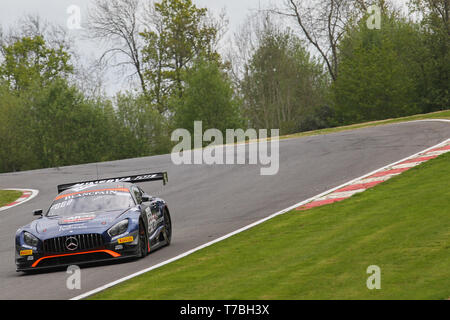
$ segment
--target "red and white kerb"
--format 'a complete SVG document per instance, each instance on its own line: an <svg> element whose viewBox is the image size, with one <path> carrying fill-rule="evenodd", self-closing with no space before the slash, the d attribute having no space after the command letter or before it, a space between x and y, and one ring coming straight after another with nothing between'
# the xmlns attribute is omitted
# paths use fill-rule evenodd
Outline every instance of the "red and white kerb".
<svg viewBox="0 0 450 320"><path fill-rule="evenodd" d="M301 211L341 201L351 197L356 193L360 193L375 186L420 164L435 158L447 152L450 152L450 141L447 141L438 147L421 153L401 162L383 169L371 175L352 182L352 183L303 205L297 208L296 210Z"/></svg>

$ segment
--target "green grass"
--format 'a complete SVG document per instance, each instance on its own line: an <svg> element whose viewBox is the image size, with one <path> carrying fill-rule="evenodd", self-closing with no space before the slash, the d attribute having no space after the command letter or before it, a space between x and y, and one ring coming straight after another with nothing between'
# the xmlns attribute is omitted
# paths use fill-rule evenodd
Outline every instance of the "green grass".
<svg viewBox="0 0 450 320"><path fill-rule="evenodd" d="M22 193L19 191L0 190L0 207L1 207L8 204L13 202L18 199L21 195Z"/></svg>
<svg viewBox="0 0 450 320"><path fill-rule="evenodd" d="M305 211L292 211L170 264L125 282L91 297L91 299L449 299L450 292L450 152L408 171L376 187L342 202ZM366 288L367 269L371 264L381 267L381 290L370 290Z"/></svg>

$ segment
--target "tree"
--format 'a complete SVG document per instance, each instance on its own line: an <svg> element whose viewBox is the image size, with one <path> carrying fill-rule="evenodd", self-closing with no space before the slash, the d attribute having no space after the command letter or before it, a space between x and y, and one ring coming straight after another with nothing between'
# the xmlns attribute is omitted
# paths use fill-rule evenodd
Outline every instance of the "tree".
<svg viewBox="0 0 450 320"><path fill-rule="evenodd" d="M263 28L259 34L259 44L246 66L246 72L241 84L241 92L244 101L243 105L244 115L250 120L250 125L256 128L281 129L282 134L292 133L309 129L314 126L312 116L316 110L325 104L325 96L327 85L327 81L323 71L323 66L315 61L306 50L303 42L289 30L280 29L267 16Z"/></svg>
<svg viewBox="0 0 450 320"><path fill-rule="evenodd" d="M113 112L112 106L104 101L87 100L75 86L69 86L65 79L57 79L42 85L38 82L32 82L26 89L19 92L11 91L9 87L4 86L0 87L0 143L2 147L0 151L0 171L5 172L52 167L110 160L134 155L120 153L124 141L133 142L126 139Z"/></svg>
<svg viewBox="0 0 450 320"><path fill-rule="evenodd" d="M125 139L118 144L124 146L117 152L125 157L136 156L145 156L159 154L169 153L171 144L169 139L167 119L162 116L154 106L150 104L147 98L141 94L136 94L129 92L116 94L114 106L116 106L115 116L118 122L118 127ZM124 145L123 141L130 141Z"/></svg>
<svg viewBox="0 0 450 320"><path fill-rule="evenodd" d="M423 79L424 84L421 91L424 95L423 102L425 106L425 112L443 110L450 105L450 0L410 0L410 11L419 13L422 18L420 22L423 32L423 37L421 44L427 48L428 52L427 56L423 60Z"/></svg>
<svg viewBox="0 0 450 320"><path fill-rule="evenodd" d="M337 52L337 46L344 32L350 18L349 13L352 7L351 2L347 0L326 0L312 3L298 0L287 0L283 9L274 11L279 14L293 18L296 22L307 40L318 52L324 61L328 70L330 76L333 81L337 79L338 75Z"/></svg>
<svg viewBox="0 0 450 320"><path fill-rule="evenodd" d="M72 46L73 41L66 29L56 24L51 23L48 21L37 15L28 14L20 18L8 28L4 34L0 33L0 44L3 48L9 46L23 38L32 38L40 37L44 39L47 47L57 50L61 48L66 52L73 56L74 50Z"/></svg>
<svg viewBox="0 0 450 320"><path fill-rule="evenodd" d="M379 30L368 30L364 19L355 27L350 30L342 41L339 48L340 76L333 85L338 121L342 124L384 119L409 115L421 112L420 102L423 52L423 47L420 46L421 34L417 25L400 18L392 13L383 15L383 27Z"/></svg>
<svg viewBox="0 0 450 320"><path fill-rule="evenodd" d="M26 168L36 168L38 160L36 156L32 151L29 144L25 142L30 142L30 137L32 137L32 121L30 121L30 115L23 100L16 94L11 93L8 87L0 85L0 172L16 171Z"/></svg>
<svg viewBox="0 0 450 320"><path fill-rule="evenodd" d="M139 0L96 0L94 6L89 10L88 25L88 37L106 42L109 47L101 57L99 61L119 59L119 62L112 64L116 67L121 67L132 66L134 72L131 77L137 75L143 93L146 94L147 90L143 71L141 51L144 46L139 35L140 29L145 22L144 18L140 16L139 12L142 8L139 3Z"/></svg>
<svg viewBox="0 0 450 320"><path fill-rule="evenodd" d="M330 76L333 81L337 79L339 74L338 47L339 43L349 27L353 26L361 17L367 14L367 11L371 4L376 4L384 11L388 5L386 0L357 0L353 1L345 0L322 0L316 1L294 0L285 0L283 7L271 11L286 17L290 17L298 26L302 34L308 42L317 52L323 60Z"/></svg>
<svg viewBox="0 0 450 320"><path fill-rule="evenodd" d="M242 124L239 113L239 100L236 99L231 81L221 67L219 63L200 58L196 60L194 65L187 73L185 79L186 85L183 98L174 97L175 111L175 126L179 128L184 128L193 133L194 125L194 121L202 121L204 130L215 128L225 133L225 130L229 128L240 128Z"/></svg>
<svg viewBox="0 0 450 320"><path fill-rule="evenodd" d="M54 49L47 46L45 41L40 35L33 38L25 37L18 40L10 45L5 45L2 47L3 61L0 66L0 81L4 82L13 90L19 91L29 87L32 83L36 81L43 85L58 78L64 78L74 71L69 62L71 56L61 47Z"/></svg>
<svg viewBox="0 0 450 320"><path fill-rule="evenodd" d="M183 83L183 73L192 66L193 61L201 55L211 60L218 60L219 56L216 51L215 46L217 44L218 32L217 26L213 20L209 18L205 8L198 8L189 0L162 0L161 2L155 3L149 14L154 24L141 34L146 44L142 52L145 65L145 81L149 88L151 101L157 105L159 112L163 114L168 111L167 101L173 95L177 95L178 99L182 97L184 88Z"/></svg>
<svg viewBox="0 0 450 320"><path fill-rule="evenodd" d="M103 72L105 67L105 63L100 63L95 59L91 58L89 63L87 58L80 55L73 45L75 39L72 37L72 33L68 32L66 28L48 21L37 15L25 15L19 18L15 23L8 27L5 33L0 32L0 56L4 56L4 50L1 49L10 46L23 38L28 38L32 39L39 37L45 40L46 47L52 49L57 50L61 49L70 56L69 64L73 67L73 71L68 74L68 78L69 82L76 85L83 92L92 97L98 96L103 94Z"/></svg>

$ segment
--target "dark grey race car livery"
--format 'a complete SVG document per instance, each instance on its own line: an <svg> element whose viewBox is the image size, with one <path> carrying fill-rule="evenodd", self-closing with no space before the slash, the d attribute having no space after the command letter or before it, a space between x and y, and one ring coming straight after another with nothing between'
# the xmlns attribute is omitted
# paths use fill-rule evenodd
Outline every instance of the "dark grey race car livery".
<svg viewBox="0 0 450 320"><path fill-rule="evenodd" d="M44 215L42 210L36 210L33 214L41 217L16 231L15 244L16 248L15 257L17 271L27 271L52 267L119 259L133 257L144 257L150 252L170 244L172 233L172 225L169 210L164 200L147 195L136 183L161 180L167 183L167 172L89 181L62 185L58 186L59 195L55 199L48 210Z"/></svg>

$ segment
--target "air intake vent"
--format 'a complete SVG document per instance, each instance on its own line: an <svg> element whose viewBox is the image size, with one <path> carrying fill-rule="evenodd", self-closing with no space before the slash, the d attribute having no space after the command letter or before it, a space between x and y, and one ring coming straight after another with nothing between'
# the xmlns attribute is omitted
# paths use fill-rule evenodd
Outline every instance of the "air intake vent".
<svg viewBox="0 0 450 320"><path fill-rule="evenodd" d="M45 254L71 253L102 248L104 244L103 238L101 234L79 234L75 235L71 235L60 237L48 239L43 242L43 249Z"/></svg>

